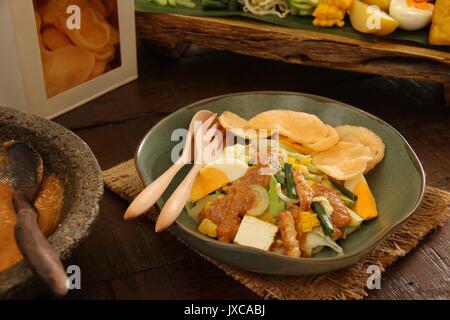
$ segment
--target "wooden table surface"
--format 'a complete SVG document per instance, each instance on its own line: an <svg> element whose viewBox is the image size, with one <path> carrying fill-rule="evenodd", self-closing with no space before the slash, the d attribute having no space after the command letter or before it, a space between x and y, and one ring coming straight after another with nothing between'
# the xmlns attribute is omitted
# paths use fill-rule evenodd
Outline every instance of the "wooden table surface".
<svg viewBox="0 0 450 320"><path fill-rule="evenodd" d="M204 98L227 93L256 90L280 90L310 93L332 98L357 106L384 119L400 131L412 145L424 165L429 185L450 191L450 108L444 106L441 87L432 84L302 66L263 60L222 52L192 48L182 59L174 60L155 56L151 47L140 42L138 53L139 61L139 79L54 120L75 132L89 144L104 170L132 157L141 138L152 126L172 112L188 104ZM74 251L71 259L66 263L80 265L82 273L82 290L72 291L67 298L96 299L207 299L256 299L256 295L188 249L168 233L155 234L153 224L144 218L124 223L122 216L127 204L109 191L105 191L98 220L88 239ZM450 299L449 246L450 234L448 221L445 226L434 231L418 247L383 274L382 289L370 292L368 299Z"/></svg>

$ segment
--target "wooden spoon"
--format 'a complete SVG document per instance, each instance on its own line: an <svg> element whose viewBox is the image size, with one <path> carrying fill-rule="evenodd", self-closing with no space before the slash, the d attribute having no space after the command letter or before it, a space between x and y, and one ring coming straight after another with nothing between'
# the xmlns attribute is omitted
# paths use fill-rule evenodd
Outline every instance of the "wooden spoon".
<svg viewBox="0 0 450 320"><path fill-rule="evenodd" d="M7 151L11 168L12 184L16 191L13 196L13 201L16 212L17 218L15 229L15 236L17 244L23 256L30 266L35 272L47 285L56 296L61 297L65 295L68 291L67 282L67 275L63 265L58 257L39 228L37 220L38 215L33 205L31 204L37 193L40 188L43 177L44 168L42 159L38 152L28 145L19 141L7 147Z"/></svg>
<svg viewBox="0 0 450 320"><path fill-rule="evenodd" d="M177 218L183 209L186 203L190 198L192 187L196 177L199 172L206 164L203 160L203 156L196 152L196 159L195 163L188 174L167 201L161 211L155 226L155 231L158 232L162 231L169 227ZM217 158L221 153L223 140L215 136L211 139L204 137L210 137L218 127L217 123L211 126L207 120L198 131L202 130L201 135L195 134L194 142L196 150L206 150L206 149L219 151L216 155ZM197 138L201 138L199 142Z"/></svg>
<svg viewBox="0 0 450 320"><path fill-rule="evenodd" d="M196 122L203 122L215 115L213 112L206 110L201 110L194 115L190 123L185 145L181 156L168 170L149 185L135 198L126 211L124 215L124 220L135 218L143 214L151 208L162 195L169 185L175 176L183 166L190 162L191 158L192 141Z"/></svg>

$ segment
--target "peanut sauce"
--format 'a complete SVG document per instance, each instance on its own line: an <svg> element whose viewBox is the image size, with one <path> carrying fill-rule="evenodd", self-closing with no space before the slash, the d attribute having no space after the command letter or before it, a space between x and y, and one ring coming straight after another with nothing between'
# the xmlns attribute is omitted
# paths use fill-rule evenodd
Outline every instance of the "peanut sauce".
<svg viewBox="0 0 450 320"><path fill-rule="evenodd" d="M15 240L14 231L16 220L16 216L13 204L12 198L14 190L8 183L0 182L0 272L9 268L23 259ZM48 236L54 232L58 226L61 215L63 205L64 191L63 187L59 179L53 174L46 174L43 179L41 187L34 201L34 205L38 212L38 225L44 235Z"/></svg>
<svg viewBox="0 0 450 320"><path fill-rule="evenodd" d="M242 218L254 205L256 198L250 187L253 184L258 184L267 189L269 184L270 175L261 175L260 172L261 166L255 166L250 168L244 176L233 183L230 187L224 188L225 194L214 201L200 213L200 221L207 218L213 221L217 226L217 232L218 240L225 242L232 242L238 230Z"/></svg>

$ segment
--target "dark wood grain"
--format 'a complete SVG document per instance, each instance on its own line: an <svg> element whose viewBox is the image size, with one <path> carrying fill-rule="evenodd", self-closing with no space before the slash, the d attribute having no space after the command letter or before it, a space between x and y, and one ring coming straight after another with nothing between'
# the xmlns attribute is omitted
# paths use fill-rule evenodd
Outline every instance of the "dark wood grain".
<svg viewBox="0 0 450 320"><path fill-rule="evenodd" d="M392 42L381 39L374 43L334 35L277 26L249 20L207 17L201 17L167 14L156 14L137 12L136 17L137 32L138 37L156 42L167 47L177 47L181 43L190 42L203 47L229 51L256 57L287 62L291 63L354 71L426 81L434 81L443 85L446 102L450 104L449 96L450 70L450 53L411 45L399 42Z"/></svg>
<svg viewBox="0 0 450 320"><path fill-rule="evenodd" d="M409 141L424 164L429 185L439 187L450 191L450 109L444 106L441 87L435 85L341 71L337 71L257 59L228 53L192 48L182 59L172 60L155 56L148 46L141 44L139 51L140 79L124 86L56 119L57 122L71 129L88 143L99 160L101 167L105 169L133 157L135 149L143 135L157 122L167 115L185 105L201 99L225 93L254 90L286 90L312 93L336 99L357 106L386 120L400 131ZM100 216L90 236L74 253L68 264L78 264L82 271L82 290L71 292L67 298L134 299L160 298L165 299L201 298L222 299L255 299L256 295L195 254L167 233L155 234L153 225L144 218L128 222L121 220L126 204L115 195L106 191L101 207ZM445 227L431 234L411 253L397 263L384 274L382 289L371 292L368 299L449 299L449 222Z"/></svg>

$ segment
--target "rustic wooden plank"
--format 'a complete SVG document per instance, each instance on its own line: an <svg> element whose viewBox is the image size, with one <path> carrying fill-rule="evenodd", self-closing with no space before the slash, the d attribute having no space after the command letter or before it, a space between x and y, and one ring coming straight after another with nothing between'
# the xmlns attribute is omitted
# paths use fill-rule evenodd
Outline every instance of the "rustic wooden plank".
<svg viewBox="0 0 450 320"><path fill-rule="evenodd" d="M169 47L174 47L180 42L191 42L200 46L235 52L241 54L262 58L300 64L398 77L426 81L432 81L444 84L450 83L450 53L431 49L402 44L381 40L376 43L367 42L338 36L275 26L252 21L206 17L198 17L164 14L136 13L137 37L151 40ZM448 90L444 97L448 98Z"/></svg>

